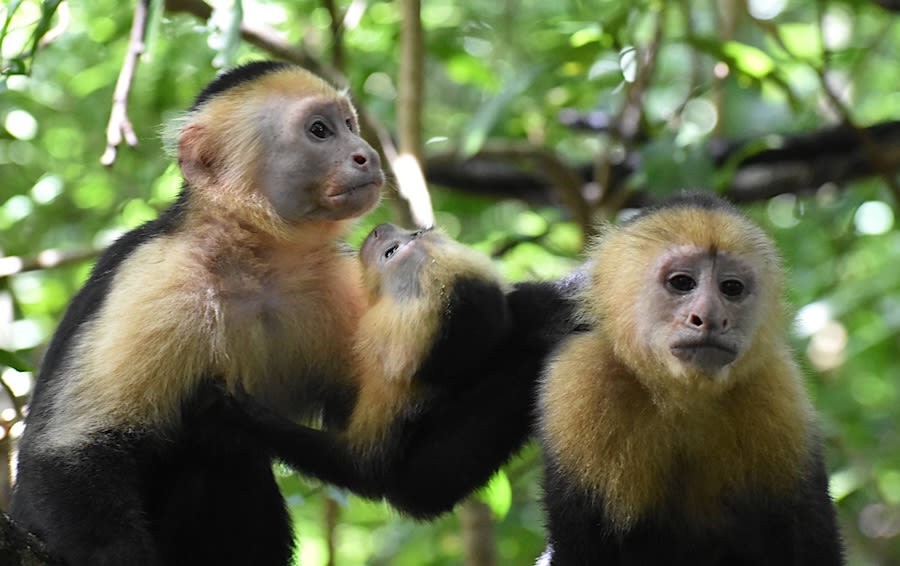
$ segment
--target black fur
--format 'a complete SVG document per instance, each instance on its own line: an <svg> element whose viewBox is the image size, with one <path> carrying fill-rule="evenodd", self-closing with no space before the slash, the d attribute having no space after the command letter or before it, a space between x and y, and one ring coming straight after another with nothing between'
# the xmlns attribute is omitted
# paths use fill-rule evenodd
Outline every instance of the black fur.
<svg viewBox="0 0 900 566"><path fill-rule="evenodd" d="M216 408L237 426L247 426L280 459L299 471L372 498L383 497L402 512L417 518L430 518L453 508L462 499L481 486L524 445L530 435L534 415L535 385L545 358L564 336L574 331L572 293L577 283L522 283L504 298L494 285L467 279L454 284L450 309L431 354L414 379L429 386L423 399L395 420L385 442L365 458L349 449L331 432L299 426L263 408L245 395L236 400L222 395Z"/></svg>
<svg viewBox="0 0 900 566"><path fill-rule="evenodd" d="M763 489L723 501L724 511L722 519L698 526L686 520L679 507L682 500L676 478L664 488L669 495L668 506L663 505L625 531L618 531L604 512L604 493L585 490L553 456L549 440L543 438L545 459L543 493L548 535L548 548L536 566L837 566L843 564L843 547L834 507L828 495L828 482L819 440L811 439L809 448L812 452L806 469L787 496L774 497ZM662 210L684 208L723 212L745 218L744 214L726 200L705 191L683 191L658 205L646 209L624 223L631 223ZM760 407L760 418L765 418L765 407Z"/></svg>
<svg viewBox="0 0 900 566"><path fill-rule="evenodd" d="M547 511L549 548L539 562L539 566L639 566L663 564L674 566L835 566L843 564L843 551L833 506L827 494L827 478L821 455L817 453L812 459L807 475L799 479L789 499L768 497L762 493L727 502L727 515L721 524L710 524L700 528L690 526L676 516L662 515L646 519L624 533L615 533L604 515L601 495L588 493L578 488L549 462L544 479L544 504Z"/></svg>
<svg viewBox="0 0 900 566"><path fill-rule="evenodd" d="M190 400L182 412L188 419L173 437L160 438L156 430L107 431L87 438L77 450L48 453L35 437L52 417L57 398L72 345L84 325L97 315L109 293L112 281L124 262L140 245L179 229L187 213L191 187L184 185L176 201L157 218L123 235L100 256L87 282L73 299L48 347L30 400L25 433L19 444L19 462L10 511L16 522L42 539L52 552L64 558L70 566L146 566L216 564L223 566L253 564L280 566L289 563L294 547L289 520L271 469L271 456L241 430L229 430L220 423L206 421ZM198 96L195 108L217 93L285 66L279 63L260 62L244 66L220 76ZM347 391L341 400L328 400L335 414L346 413L353 394ZM219 376L208 376L209 383Z"/></svg>
<svg viewBox="0 0 900 566"><path fill-rule="evenodd" d="M636 214L628 218L622 225L626 225L649 216L663 210L678 208L692 208L707 211L719 211L743 217L744 213L728 200L710 191L696 190L682 190L654 205L643 208Z"/></svg>
<svg viewBox="0 0 900 566"><path fill-rule="evenodd" d="M288 63L272 61L254 61L221 73L198 94L190 110L195 111L212 98L226 91L234 88L242 84L250 82L270 73L275 72L290 66Z"/></svg>

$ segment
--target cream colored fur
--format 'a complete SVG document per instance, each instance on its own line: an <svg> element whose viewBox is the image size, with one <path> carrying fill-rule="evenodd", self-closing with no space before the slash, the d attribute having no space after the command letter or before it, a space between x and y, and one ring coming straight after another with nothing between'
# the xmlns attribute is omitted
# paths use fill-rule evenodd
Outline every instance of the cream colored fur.
<svg viewBox="0 0 900 566"><path fill-rule="evenodd" d="M255 166L260 152L259 112L268 110L273 97L319 97L349 105L347 99L312 74L289 68L229 90L192 113L180 133L181 162L219 160L215 178L201 170L192 180L192 192L184 224L173 234L154 238L135 250L118 269L102 308L82 329L63 366L66 373L46 435L48 445L61 448L79 443L84 435L107 429L152 429L163 434L178 421L181 404L203 379L222 377L230 388L239 383L266 405L294 417L299 407L309 407L309 392L322 389L320 380L347 380L342 389L355 390L351 340L368 303L358 259L335 247L353 221L308 221L296 227L279 220L257 187Z"/></svg>
<svg viewBox="0 0 900 566"><path fill-rule="evenodd" d="M784 341L781 264L772 242L752 222L733 214L671 208L622 227L606 226L595 248L592 284L584 296L585 316L598 325L590 332L570 338L549 365L540 388L540 424L549 453L561 473L589 492L603 498L604 510L616 528L625 531L641 518L656 513L672 513L696 524L712 524L723 515L722 496L783 494L793 487L808 465L814 415L798 370ZM760 277L760 331L746 353L723 375L715 377L673 373L664 353L649 351L636 332L632 310L641 293L642 277L668 248L683 245L711 248L749 258Z"/></svg>

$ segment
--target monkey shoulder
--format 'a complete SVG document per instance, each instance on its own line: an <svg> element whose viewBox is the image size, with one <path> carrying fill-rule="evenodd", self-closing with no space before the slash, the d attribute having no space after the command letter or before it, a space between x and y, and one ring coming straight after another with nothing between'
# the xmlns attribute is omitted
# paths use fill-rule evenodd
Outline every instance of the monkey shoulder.
<svg viewBox="0 0 900 566"><path fill-rule="evenodd" d="M550 361L539 386L539 436L550 464L547 472L577 490L594 495L610 522L629 529L635 519L668 508L683 519L698 525L727 511L725 502L772 498L783 502L792 500L791 494L804 483L816 464L812 451L817 442L812 409L790 365L757 377L758 383L744 383L708 406L699 405L684 414L667 414L638 382L610 356L597 356L603 344L593 332L570 337Z"/></svg>

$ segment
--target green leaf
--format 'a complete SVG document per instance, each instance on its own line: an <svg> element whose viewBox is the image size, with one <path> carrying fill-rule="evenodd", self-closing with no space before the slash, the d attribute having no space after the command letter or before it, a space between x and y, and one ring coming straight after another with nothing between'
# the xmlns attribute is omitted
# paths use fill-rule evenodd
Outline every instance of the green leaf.
<svg viewBox="0 0 900 566"><path fill-rule="evenodd" d="M775 68L775 63L765 52L758 48L742 43L734 41L729 41L722 45L722 53L733 62L735 66L743 72L755 78L763 78L769 75Z"/></svg>
<svg viewBox="0 0 900 566"><path fill-rule="evenodd" d="M462 158L468 158L478 152L484 143L489 132L497 122L503 110L526 89L543 70L544 66L533 66L530 70L526 70L515 77L507 81L502 91L486 102L475 114L466 129L467 134L462 143Z"/></svg>
<svg viewBox="0 0 900 566"><path fill-rule="evenodd" d="M817 25L810 23L793 23L789 24L782 24L778 26L780 38L791 55L805 60L811 62L821 61L823 49L820 32Z"/></svg>
<svg viewBox="0 0 900 566"><path fill-rule="evenodd" d="M10 24L14 14L22 3L22 0L10 0L6 9L6 16L1 29L0 27L0 46L2 46L3 41L5 38Z"/></svg>
<svg viewBox="0 0 900 566"><path fill-rule="evenodd" d="M476 492L476 497L482 501L490 507L496 520L503 519L508 513L512 504L512 490L510 482L507 475L503 470L499 470L491 479L488 484Z"/></svg>
<svg viewBox="0 0 900 566"><path fill-rule="evenodd" d="M30 52L32 56L36 53L40 41L51 27L52 19L61 1L62 0L45 0L41 5L41 17L32 34L32 43Z"/></svg>
<svg viewBox="0 0 900 566"><path fill-rule="evenodd" d="M32 371L32 367L23 359L13 352L4 349L0 349L0 366L6 366L18 371L23 372Z"/></svg>

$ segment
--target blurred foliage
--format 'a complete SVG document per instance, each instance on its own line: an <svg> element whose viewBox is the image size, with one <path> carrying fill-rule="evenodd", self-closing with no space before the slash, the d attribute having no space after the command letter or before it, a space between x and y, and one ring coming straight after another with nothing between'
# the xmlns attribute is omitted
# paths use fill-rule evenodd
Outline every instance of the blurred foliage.
<svg viewBox="0 0 900 566"><path fill-rule="evenodd" d="M740 140L756 135L810 131L839 120L842 109L857 126L900 118L900 29L896 16L867 0L761 0L710 2L642 0L563 0L556 2L431 0L421 8L426 34L425 153L454 149L470 155L489 140L524 140L554 150L570 161L594 159L613 144L607 136L574 133L556 120L561 108L618 112L659 22L660 38L656 64L643 98L642 132L653 141L639 146L643 158L639 181L661 193L686 185L714 187L721 183L703 147L714 136ZM124 231L156 215L175 195L180 180L158 139L159 127L185 107L220 66L266 55L235 41L234 16L265 24L327 61L333 48L328 8L314 0L221 2L209 23L187 15L156 12L130 97L128 113L141 142L135 149L122 149L113 168L100 166L112 93L126 49L133 5L114 0L68 3L11 0L1 8L0 55L0 257L102 248ZM828 185L800 195L784 195L747 209L776 238L791 269L791 298L799 313L792 337L821 417L834 493L853 565L900 564L900 268L900 232L895 221L898 205L884 181L876 178L844 187ZM459 563L462 546L456 516L418 525L384 506L340 493L286 472L281 474L301 538L300 561L306 566L326 563L325 506L334 499L339 511L335 565L439 565ZM438 223L459 239L488 253L505 250L498 262L511 279L556 277L577 265L582 235L565 210L465 195L433 187ZM88 275L89 260L0 278L0 369L5 382L18 396L27 396L34 368L67 302ZM395 3L377 0L343 1L346 74L357 102L390 128L395 120L399 11ZM499 564L531 564L542 548L538 453L532 446L510 464L485 497L498 515L496 538ZM353 240L390 215L384 207L360 224ZM842 106L837 108L822 89L827 83ZM10 406L0 393L0 410Z"/></svg>

